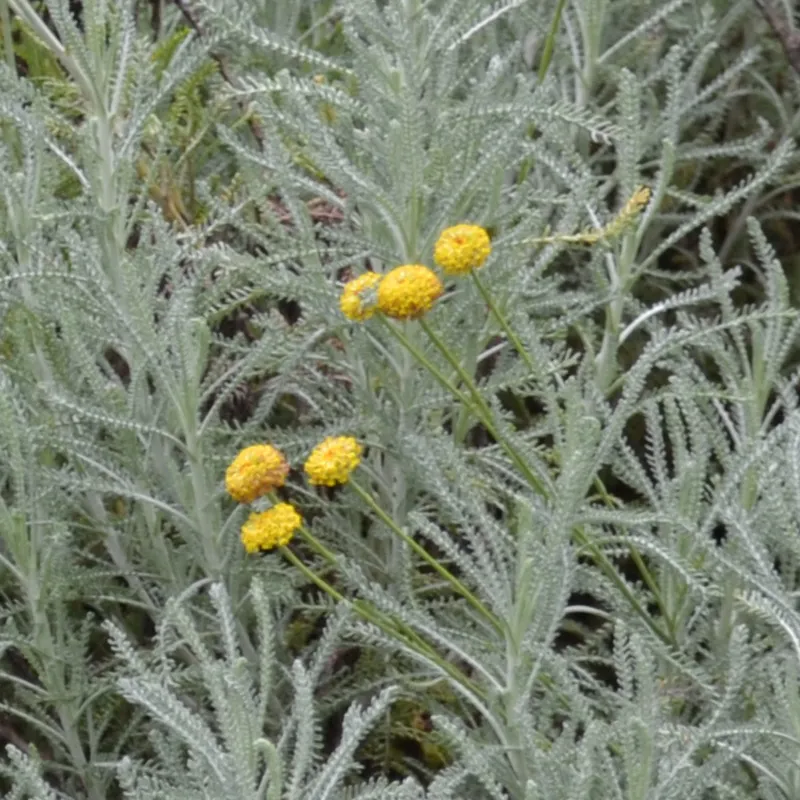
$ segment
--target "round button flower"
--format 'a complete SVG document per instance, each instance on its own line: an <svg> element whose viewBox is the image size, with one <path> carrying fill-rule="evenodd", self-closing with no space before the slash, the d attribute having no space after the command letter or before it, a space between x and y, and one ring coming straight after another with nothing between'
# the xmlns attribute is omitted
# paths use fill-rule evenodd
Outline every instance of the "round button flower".
<svg viewBox="0 0 800 800"><path fill-rule="evenodd" d="M281 452L270 445L260 444L247 447L240 452L226 470L225 482L228 493L238 502L249 503L269 492L283 485L289 470L289 466Z"/></svg>
<svg viewBox="0 0 800 800"><path fill-rule="evenodd" d="M482 266L491 252L490 238L486 230L480 226L469 224L460 224L443 230L434 247L434 260L447 275L463 275Z"/></svg>
<svg viewBox="0 0 800 800"><path fill-rule="evenodd" d="M345 284L340 299L340 309L347 318L356 321L363 321L371 317L375 311L377 300L374 288L380 283L382 275L372 272L367 272Z"/></svg>
<svg viewBox="0 0 800 800"><path fill-rule="evenodd" d="M399 266L393 269L384 276L378 287L378 309L388 316L398 319L415 319L425 314L444 291L442 283L435 273L424 265L412 264Z"/></svg>
<svg viewBox="0 0 800 800"><path fill-rule="evenodd" d="M295 532L302 524L302 518L293 505L286 503L279 503L263 512L257 512L251 513L241 529L241 540L247 552L252 553L262 550L269 550L288 544Z"/></svg>
<svg viewBox="0 0 800 800"><path fill-rule="evenodd" d="M352 471L358 466L363 448L354 437L328 437L314 448L305 463L304 469L312 485L321 485L330 487L347 482Z"/></svg>

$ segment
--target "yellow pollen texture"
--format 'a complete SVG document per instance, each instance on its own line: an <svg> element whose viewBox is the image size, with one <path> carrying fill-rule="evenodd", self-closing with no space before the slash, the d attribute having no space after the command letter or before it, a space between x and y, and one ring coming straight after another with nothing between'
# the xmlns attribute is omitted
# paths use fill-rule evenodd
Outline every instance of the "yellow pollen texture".
<svg viewBox="0 0 800 800"><path fill-rule="evenodd" d="M280 503L265 511L251 514L241 529L241 540L247 552L252 553L262 550L269 550L288 544L291 540L295 531L302 525L302 518L293 505L286 503Z"/></svg>
<svg viewBox="0 0 800 800"><path fill-rule="evenodd" d="M356 321L363 321L370 318L374 314L376 306L376 299L372 298L370 303L369 293L380 281L382 276L373 272L367 272L345 284L340 299L340 309L347 318Z"/></svg>
<svg viewBox="0 0 800 800"><path fill-rule="evenodd" d="M363 448L354 437L328 437L315 447L307 459L304 469L312 485L321 485L330 487L347 482L352 471L358 466Z"/></svg>
<svg viewBox="0 0 800 800"><path fill-rule="evenodd" d="M225 482L228 493L238 502L248 503L283 485L289 470L289 466L281 452L270 445L262 444L248 447L240 452L226 470Z"/></svg>
<svg viewBox="0 0 800 800"><path fill-rule="evenodd" d="M431 309L436 300L440 297L444 290L442 282L434 272L424 265L413 264L396 267L385 275L378 288L378 307L381 312L390 317L401 320L418 318Z"/></svg>
<svg viewBox="0 0 800 800"><path fill-rule="evenodd" d="M437 265L448 275L463 275L482 266L491 252L491 245L489 236L486 230L480 226L469 224L460 224L444 230L437 241L434 248L434 259Z"/></svg>

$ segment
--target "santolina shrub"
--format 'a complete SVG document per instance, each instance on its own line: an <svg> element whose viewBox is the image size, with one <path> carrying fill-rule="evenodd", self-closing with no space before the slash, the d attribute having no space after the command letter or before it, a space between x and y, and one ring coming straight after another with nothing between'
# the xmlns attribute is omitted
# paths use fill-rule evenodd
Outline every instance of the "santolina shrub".
<svg viewBox="0 0 800 800"><path fill-rule="evenodd" d="M234 795L249 800L543 800L633 796L647 798L790 797L798 780L798 537L800 421L796 397L798 320L790 269L795 244L792 68L770 25L781 28L780 3L609 2L293 2L160 4L151 18L137 3L12 2L0 4L0 165L0 584L5 602L0 665L0 795L145 800Z"/></svg>

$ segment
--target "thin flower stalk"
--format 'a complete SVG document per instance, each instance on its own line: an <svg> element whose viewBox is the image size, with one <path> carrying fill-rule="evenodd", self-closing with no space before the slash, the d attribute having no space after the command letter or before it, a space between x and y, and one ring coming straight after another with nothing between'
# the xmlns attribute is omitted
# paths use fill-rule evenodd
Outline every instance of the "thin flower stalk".
<svg viewBox="0 0 800 800"><path fill-rule="evenodd" d="M458 374L470 393L481 420L489 432L512 460L529 484L541 497L548 498L548 493L542 482L534 473L525 460L498 430L494 420L494 414L480 393L472 378L463 368L444 343L423 319L418 322L433 343Z"/></svg>
<svg viewBox="0 0 800 800"><path fill-rule="evenodd" d="M472 410L479 416L478 412L474 407L473 402L456 387L409 339L399 328L385 317L379 316L387 329L416 360L449 392L467 408Z"/></svg>
<svg viewBox="0 0 800 800"><path fill-rule="evenodd" d="M674 646L676 643L671 635L665 632L657 625L635 597L606 556L589 538L581 527L576 526L572 529L572 534L577 543L586 548L594 561L613 583L631 606L655 635L668 645Z"/></svg>
<svg viewBox="0 0 800 800"><path fill-rule="evenodd" d="M495 302L493 297L479 277L477 273L473 270L471 276L483 299L508 339L514 347L530 371L535 375L539 375L540 371L520 340Z"/></svg>
<svg viewBox="0 0 800 800"><path fill-rule="evenodd" d="M389 331L437 381L468 409L476 415L495 439L509 456L526 479L542 496L546 496L546 491L541 483L524 460L499 432L495 424L493 415L469 376L433 331L421 319L420 324L437 347L456 371L467 386L473 399L466 396L394 325L385 318L380 317Z"/></svg>
<svg viewBox="0 0 800 800"><path fill-rule="evenodd" d="M387 526L407 544L462 596L501 634L505 634L505 626L471 591L436 558L431 555L399 526L374 499L371 494L362 487L355 481L351 479L350 483L353 489Z"/></svg>
<svg viewBox="0 0 800 800"><path fill-rule="evenodd" d="M525 460L497 429L492 411L486 403L472 379L438 336L422 318L418 322L433 343L457 373L469 391L472 401L467 400L467 405L472 408L490 433L514 463L530 486L543 497L548 498L547 491L541 481L533 472ZM670 645L674 644L673 637L663 631L652 619L629 589L605 554L591 541L582 528L576 526L572 532L575 542L588 550L592 558L598 566L616 586L636 613L661 640ZM415 347L411 346L409 350L445 387L451 390L456 398L464 402L464 395L433 366ZM401 333L393 331L407 347L411 344Z"/></svg>
<svg viewBox="0 0 800 800"><path fill-rule="evenodd" d="M441 656L430 644L426 642L414 631L400 621L387 617L360 600L351 601L312 570L286 546L279 548L282 555L308 579L337 602L347 605L366 621L374 625L390 636L402 642L410 648L429 659L464 688L476 697L483 699L486 694L456 667Z"/></svg>

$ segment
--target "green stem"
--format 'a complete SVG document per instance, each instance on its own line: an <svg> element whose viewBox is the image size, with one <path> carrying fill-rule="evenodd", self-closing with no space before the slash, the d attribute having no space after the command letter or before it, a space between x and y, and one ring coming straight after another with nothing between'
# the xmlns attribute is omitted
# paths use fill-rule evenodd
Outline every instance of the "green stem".
<svg viewBox="0 0 800 800"><path fill-rule="evenodd" d="M625 308L625 298L632 288L633 262L635 258L637 245L635 236L629 235L624 238L619 257L613 261L610 277L613 296L607 306L603 340L600 351L596 357L597 377L597 385L608 397L619 373L618 355L619 351L622 316Z"/></svg>
<svg viewBox="0 0 800 800"><path fill-rule="evenodd" d="M472 378L463 367L440 338L427 323L424 319L420 319L419 324L433 343L453 368L467 388L475 406L481 412L484 422L488 419L494 428L493 413L475 384Z"/></svg>
<svg viewBox="0 0 800 800"><path fill-rule="evenodd" d="M3 39L4 55L11 74L17 78L16 62L13 43L10 14L7 0L0 0L0 23L3 29Z"/></svg>
<svg viewBox="0 0 800 800"><path fill-rule="evenodd" d="M654 597L661 613L664 618L665 623L669 632L671 643L676 644L675 639L675 626L668 609L664 601L657 583L654 579L637 549L631 545L629 548L629 552L641 575Z"/></svg>
<svg viewBox="0 0 800 800"><path fill-rule="evenodd" d="M34 33L60 62L73 78L81 90L86 100L93 104L98 109L103 105L92 81L80 65L67 51L58 38L50 29L32 7L27 0L7 0L12 9L33 29Z"/></svg>
<svg viewBox="0 0 800 800"><path fill-rule="evenodd" d="M338 559L336 555L322 544L305 526L301 526L298 531L316 552L332 565L337 565Z"/></svg>
<svg viewBox="0 0 800 800"><path fill-rule="evenodd" d="M377 625L383 629L378 618L374 617L370 611L358 603L352 603L345 598L341 593L313 571L303 562L286 546L280 546L280 551L302 574L335 600L355 608L360 615L372 623Z"/></svg>
<svg viewBox="0 0 800 800"><path fill-rule="evenodd" d="M373 510L380 519L434 569L485 618L489 621L500 634L505 634L504 626L498 618L455 576L438 560L432 556L417 542L404 531L380 506L369 493L355 481L351 479L349 483L356 492Z"/></svg>
<svg viewBox="0 0 800 800"><path fill-rule="evenodd" d="M473 399L476 410L481 420L489 432L502 448L520 471L529 484L541 497L548 498L548 493L543 484L516 450L499 431L494 421L494 415L469 374L465 370L438 336L422 318L420 325L433 343L453 368L466 386Z"/></svg>
<svg viewBox="0 0 800 800"><path fill-rule="evenodd" d="M481 295L503 331L529 369L533 374L538 375L539 371L530 355L527 351L519 338L513 330L505 317L499 309L490 293L480 279L476 271L472 270L470 274Z"/></svg>
<svg viewBox="0 0 800 800"><path fill-rule="evenodd" d="M475 411L472 403L467 396L462 393L409 339L401 330L382 315L375 315L384 325L387 329L420 364L448 391L465 406L469 409Z"/></svg>
<svg viewBox="0 0 800 800"><path fill-rule="evenodd" d="M653 577L639 552L633 545L629 545L629 552L643 579L653 594L657 604L665 620L670 637L670 641L677 646L676 637L676 625L657 583ZM601 500L609 507L613 507L617 505L614 500L609 494L600 477L595 477L595 484L598 488Z"/></svg>
<svg viewBox="0 0 800 800"><path fill-rule="evenodd" d="M562 15L566 0L558 0L558 4L556 8L544 46L538 72L538 83L542 85L550 66L554 49L556 35L557 35Z"/></svg>
<svg viewBox="0 0 800 800"><path fill-rule="evenodd" d="M472 403L454 386L447 380L429 360L386 320L386 325L409 350L415 358L439 380L455 397L471 406L488 430L520 471L531 487L547 500L548 495L544 486L522 457L497 429L492 412L472 380L439 337L424 320L420 318L419 323L432 342L456 372L467 388L472 398ZM603 552L592 542L581 528L575 527L572 532L573 539L588 550L597 565L615 585L633 609L658 638L670 645L675 646L673 637L659 628L633 594Z"/></svg>
<svg viewBox="0 0 800 800"><path fill-rule="evenodd" d="M365 602L348 600L337 590L304 564L288 547L283 546L279 548L282 554L307 578L336 601L346 604L364 619L399 641L432 661L449 676L477 697L483 699L486 695L455 666L442 658L438 652L415 632L402 622L388 618L371 608Z"/></svg>
<svg viewBox="0 0 800 800"><path fill-rule="evenodd" d="M267 785L269 781L269 790L266 794L266 800L279 800L282 792L282 762L277 750L270 740L259 738L255 743L254 748L263 752L266 762L264 773L256 793L257 800L263 800Z"/></svg>
<svg viewBox="0 0 800 800"><path fill-rule="evenodd" d="M211 493L207 484L206 470L202 449L202 442L195 436L196 432L191 425L193 420L187 417L184 432L194 508L194 521L201 539L201 545L205 562L205 572L215 580L219 579L222 574L223 564L216 532L220 529L208 508Z"/></svg>
<svg viewBox="0 0 800 800"><path fill-rule="evenodd" d="M329 563L334 566L338 566L338 558L336 554L327 548L303 525L301 525L299 531L301 535L311 547ZM270 492L266 496L274 506L283 501L281 501L274 492Z"/></svg>
<svg viewBox="0 0 800 800"><path fill-rule="evenodd" d="M659 628L639 602L619 575L617 571L602 552L588 537L582 529L575 527L573 531L573 538L580 544L589 550L594 561L614 584L634 610L657 637L667 644L672 646L676 645L672 637Z"/></svg>
<svg viewBox="0 0 800 800"><path fill-rule="evenodd" d="M542 52L537 79L539 86L543 83L552 61L556 38L566 0L558 0L558 2ZM526 156L522 161L516 181L518 186L526 181L535 160L530 156ZM536 134L536 126L531 124L527 132L528 138L533 139Z"/></svg>

